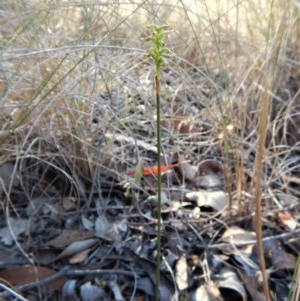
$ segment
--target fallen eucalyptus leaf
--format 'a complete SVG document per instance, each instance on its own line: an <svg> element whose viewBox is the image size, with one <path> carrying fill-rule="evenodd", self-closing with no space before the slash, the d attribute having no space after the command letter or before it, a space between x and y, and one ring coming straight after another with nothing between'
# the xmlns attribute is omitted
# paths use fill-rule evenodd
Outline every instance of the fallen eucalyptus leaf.
<svg viewBox="0 0 300 301"><path fill-rule="evenodd" d="M63 251L56 257L56 261L57 260L64 257L70 256L83 251L93 246L97 243L98 239L92 238L94 239L87 239L82 241L78 241L71 244Z"/></svg>
<svg viewBox="0 0 300 301"><path fill-rule="evenodd" d="M80 252L75 254L69 259L69 263L72 264L78 264L84 262L84 261L88 256L91 250L93 250L93 248L90 248L86 249Z"/></svg>
<svg viewBox="0 0 300 301"><path fill-rule="evenodd" d="M88 238L95 236L94 232L90 231L69 230L66 230L62 232L62 233L46 243L46 246L50 246L56 248L61 249L66 247L72 243L77 241L81 241Z"/></svg>

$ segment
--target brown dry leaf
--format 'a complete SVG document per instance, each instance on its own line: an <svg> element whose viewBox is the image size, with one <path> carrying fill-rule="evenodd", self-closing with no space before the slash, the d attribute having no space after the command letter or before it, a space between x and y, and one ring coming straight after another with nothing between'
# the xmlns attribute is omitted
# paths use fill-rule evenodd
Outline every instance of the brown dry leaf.
<svg viewBox="0 0 300 301"><path fill-rule="evenodd" d="M22 266L0 271L0 277L9 283L13 286L18 285L22 285L27 284L41 280L55 273L55 271L49 268L36 266L26 265L27 266ZM45 287L55 290L60 290L66 281L67 280L65 277L61 277L46 284L45 283Z"/></svg>
<svg viewBox="0 0 300 301"><path fill-rule="evenodd" d="M296 220L287 212L279 212L278 215L280 222L289 230L295 230L298 224Z"/></svg>
<svg viewBox="0 0 300 301"><path fill-rule="evenodd" d="M198 190L200 191L190 192L186 193L186 198L190 200L193 200L197 202L197 206L202 207L209 207L213 209L218 212L221 211L225 209L227 205L227 197L224 191L212 191Z"/></svg>
<svg viewBox="0 0 300 301"><path fill-rule="evenodd" d="M44 245L49 246L56 248L62 249L73 243L73 242L80 241L90 238L95 236L95 233L91 231L86 231L70 230L66 230L58 236L53 239L49 241Z"/></svg>
<svg viewBox="0 0 300 301"><path fill-rule="evenodd" d="M74 242L71 244L63 251L56 257L56 261L57 260L61 258L71 256L82 251L87 249L93 246L97 243L98 239L93 238L95 239L90 238L92 239L88 239L81 241Z"/></svg>
<svg viewBox="0 0 300 301"><path fill-rule="evenodd" d="M69 263L72 264L77 264L83 262L87 257L90 251L94 249L93 248L89 248L89 249L84 250L78 253L73 255L69 260Z"/></svg>

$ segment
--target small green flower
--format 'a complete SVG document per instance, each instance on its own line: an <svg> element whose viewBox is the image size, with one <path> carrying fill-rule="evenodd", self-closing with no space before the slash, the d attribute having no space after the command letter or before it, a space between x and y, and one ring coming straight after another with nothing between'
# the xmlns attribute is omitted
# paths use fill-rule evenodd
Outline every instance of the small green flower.
<svg viewBox="0 0 300 301"><path fill-rule="evenodd" d="M168 32L169 33L170 31L166 29L169 28L167 25L160 25L162 26L154 25L149 25L148 27L152 29L153 31L152 35L145 39L155 45L149 49L148 52L148 56L152 58L154 60L156 67L156 75L159 79L160 77L161 67L167 65L166 61L164 60L163 55L166 53L172 54L171 50L165 47L164 44L164 40Z"/></svg>

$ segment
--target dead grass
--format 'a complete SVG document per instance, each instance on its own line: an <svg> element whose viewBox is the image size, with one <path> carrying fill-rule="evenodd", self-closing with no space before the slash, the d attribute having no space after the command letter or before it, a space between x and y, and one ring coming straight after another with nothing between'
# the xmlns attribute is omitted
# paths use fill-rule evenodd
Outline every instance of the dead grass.
<svg viewBox="0 0 300 301"><path fill-rule="evenodd" d="M258 131L260 105L267 100L271 103L264 127L266 131L265 149L262 155L262 175L255 189L262 188L262 202L273 198L273 190L299 198L299 111L300 101L299 8L291 2L277 1L161 1L157 3L152 1L120 3L109 2L93 3L82 1L66 1L15 1L0 6L0 94L1 98L0 159L1 165L12 164L14 176L0 173L1 177L8 177L11 182L1 181L5 197L2 207L3 213L16 210L29 200L44 195L57 197L74 196L78 199L77 214L93 208L94 194L101 189L108 195L113 194L115 185L124 184L124 170L140 162L156 164L152 149L155 144L155 119L154 70L145 54L146 25L153 23L168 24L173 28L167 46L177 55L167 57L168 63L162 74L162 134L163 156L167 162L175 152L190 160L195 166L205 159L214 159L222 162L225 169L226 192L230 194L230 205L237 210L239 216L246 219L253 214L253 206L245 195L253 193L251 183L256 180L254 175L256 151L261 150L258 143L261 132ZM270 205L270 210L288 210L289 204L276 209ZM147 183L140 189L146 194L151 183ZM20 192L14 192L17 185Z"/></svg>

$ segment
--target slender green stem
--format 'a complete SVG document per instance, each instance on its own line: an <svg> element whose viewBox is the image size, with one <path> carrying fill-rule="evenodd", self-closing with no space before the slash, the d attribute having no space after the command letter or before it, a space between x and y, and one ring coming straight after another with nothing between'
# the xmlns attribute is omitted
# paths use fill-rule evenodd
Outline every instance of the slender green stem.
<svg viewBox="0 0 300 301"><path fill-rule="evenodd" d="M160 276L161 254L161 154L161 141L160 118L160 83L159 78L156 74L155 80L156 86L156 103L157 125L157 161L158 171L157 178L158 176L157 193L157 247L156 274L155 297L155 301L159 301L159 290Z"/></svg>
<svg viewBox="0 0 300 301"><path fill-rule="evenodd" d="M157 191L157 248L156 273L155 298L155 301L159 300L160 269L161 263L161 227L162 229L161 220L162 220L161 215L161 147L160 110L160 78L161 68L166 64L163 58L163 54L167 52L171 52L168 48L164 47L164 39L167 33L166 26L151 25L150 27L153 29L153 33L147 40L151 42L154 46L149 49L149 56L154 60L156 69L155 81L156 91L156 104L157 126L157 164L158 168Z"/></svg>

